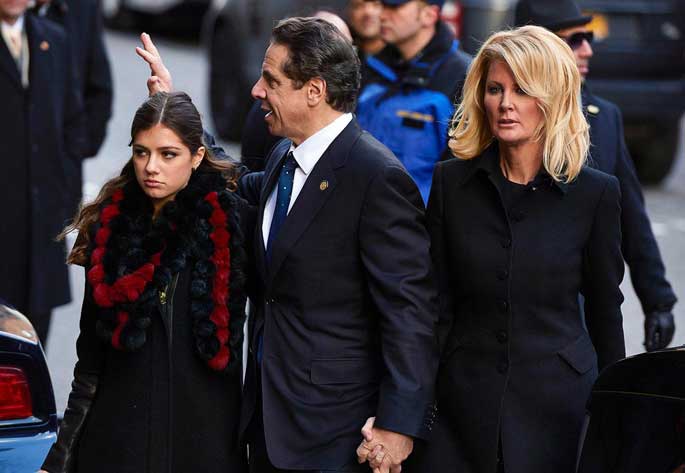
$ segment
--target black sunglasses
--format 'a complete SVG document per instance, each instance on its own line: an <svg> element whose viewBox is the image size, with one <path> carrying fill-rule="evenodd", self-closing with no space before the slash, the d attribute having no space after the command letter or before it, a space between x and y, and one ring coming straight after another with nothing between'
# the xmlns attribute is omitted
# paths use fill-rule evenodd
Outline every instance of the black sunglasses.
<svg viewBox="0 0 685 473"><path fill-rule="evenodd" d="M562 39L568 44L570 48L574 50L580 48L585 40L588 44L592 45L594 38L594 34L591 30L586 32L578 32L574 33L569 36Z"/></svg>

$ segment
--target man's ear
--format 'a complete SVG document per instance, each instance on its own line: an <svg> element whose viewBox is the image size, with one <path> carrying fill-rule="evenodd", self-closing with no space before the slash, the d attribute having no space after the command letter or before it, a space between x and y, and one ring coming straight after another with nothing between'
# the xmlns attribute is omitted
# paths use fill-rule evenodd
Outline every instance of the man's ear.
<svg viewBox="0 0 685 473"><path fill-rule="evenodd" d="M424 26L434 26L439 21L440 17L441 10L439 6L435 5L427 5L422 9L421 13L421 17L423 21Z"/></svg>
<svg viewBox="0 0 685 473"><path fill-rule="evenodd" d="M327 89L327 85L324 79L319 77L314 77L309 80L306 86L307 88L307 101L310 106L315 106L322 102L326 100Z"/></svg>

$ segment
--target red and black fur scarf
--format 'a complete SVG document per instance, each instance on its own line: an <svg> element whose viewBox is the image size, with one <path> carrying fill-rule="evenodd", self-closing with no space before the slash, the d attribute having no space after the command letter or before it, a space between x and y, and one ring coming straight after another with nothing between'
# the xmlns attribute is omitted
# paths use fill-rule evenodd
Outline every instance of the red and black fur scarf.
<svg viewBox="0 0 685 473"><path fill-rule="evenodd" d="M137 183L132 182L116 192L102 207L98 224L92 229L90 259L87 276L94 300L99 309L97 334L116 349L134 352L146 343L146 332L154 317L159 317L158 294L169 287L174 275L191 265L189 330L193 331L197 353L211 369L218 371L232 371L240 369L245 315L245 278L246 256L243 236L239 223L240 198L226 189L226 180L218 172L196 171L187 186L165 205L156 219L152 219L152 204Z"/></svg>

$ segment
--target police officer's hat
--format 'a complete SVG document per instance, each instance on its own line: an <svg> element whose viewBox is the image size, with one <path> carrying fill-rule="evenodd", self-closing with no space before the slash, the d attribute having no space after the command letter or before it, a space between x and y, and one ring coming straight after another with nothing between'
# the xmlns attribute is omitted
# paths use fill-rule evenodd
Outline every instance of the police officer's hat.
<svg viewBox="0 0 685 473"><path fill-rule="evenodd" d="M582 14L579 8L573 0L521 0L516 4L515 15L515 26L534 25L543 27L551 31L557 31L571 27L584 25L588 23L592 20L592 16L587 16Z"/></svg>

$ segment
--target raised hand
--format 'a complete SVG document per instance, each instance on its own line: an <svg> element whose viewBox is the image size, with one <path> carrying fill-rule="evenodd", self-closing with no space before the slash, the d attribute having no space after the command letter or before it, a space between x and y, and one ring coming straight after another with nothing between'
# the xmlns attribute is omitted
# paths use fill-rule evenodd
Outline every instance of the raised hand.
<svg viewBox="0 0 685 473"><path fill-rule="evenodd" d="M149 96L161 91L168 92L173 90L171 75L163 62L160 54L150 37L147 33L143 33L139 36L144 47L135 47L136 53L147 62L150 68L151 74L147 81Z"/></svg>

